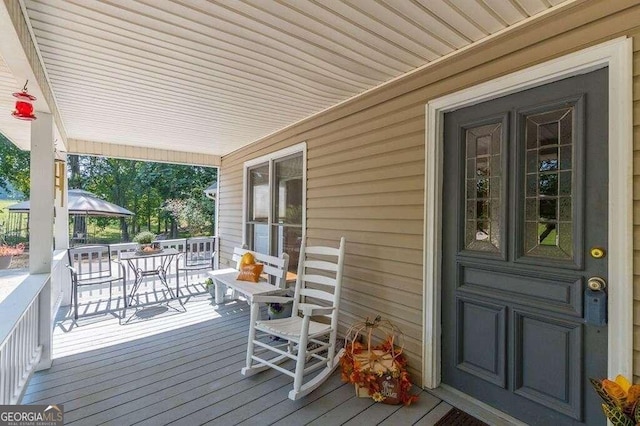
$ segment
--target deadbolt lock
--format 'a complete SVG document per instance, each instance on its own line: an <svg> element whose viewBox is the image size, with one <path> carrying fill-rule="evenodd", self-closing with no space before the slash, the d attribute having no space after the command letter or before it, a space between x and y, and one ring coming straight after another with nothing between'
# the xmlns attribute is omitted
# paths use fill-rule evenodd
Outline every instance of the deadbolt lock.
<svg viewBox="0 0 640 426"><path fill-rule="evenodd" d="M589 278L587 284L589 288L590 289L594 291L601 291L605 289L606 287L606 282L604 278L596 276Z"/></svg>
<svg viewBox="0 0 640 426"><path fill-rule="evenodd" d="M600 259L605 257L606 256L606 252L604 248L598 247L592 247L590 251L590 255L595 259Z"/></svg>

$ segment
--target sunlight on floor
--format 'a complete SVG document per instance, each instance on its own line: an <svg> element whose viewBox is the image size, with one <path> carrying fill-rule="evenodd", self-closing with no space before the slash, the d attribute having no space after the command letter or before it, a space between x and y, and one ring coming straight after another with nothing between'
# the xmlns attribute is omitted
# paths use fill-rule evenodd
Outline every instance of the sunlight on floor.
<svg viewBox="0 0 640 426"><path fill-rule="evenodd" d="M187 312L180 312L174 308L180 306L176 300L144 304L141 308L129 307L125 319L119 318L122 314L122 299L113 300L111 310L105 300L97 300L89 304L89 312L96 312L95 314L83 316L83 312L87 311L86 306L80 309L80 318L76 321L68 307L61 308L54 330L54 342L53 355L54 359L120 344L175 330L195 324L220 318L215 304L208 293L201 293L181 298ZM246 303L241 301L228 301L226 305L225 315L233 312L248 310Z"/></svg>

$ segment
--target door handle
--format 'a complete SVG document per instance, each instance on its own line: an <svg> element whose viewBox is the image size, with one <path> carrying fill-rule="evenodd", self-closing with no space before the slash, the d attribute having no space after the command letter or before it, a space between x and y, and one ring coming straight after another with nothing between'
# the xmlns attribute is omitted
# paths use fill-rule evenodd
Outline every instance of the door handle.
<svg viewBox="0 0 640 426"><path fill-rule="evenodd" d="M606 281L603 277L593 276L588 279L587 284L589 288L590 289L594 291L603 291L606 287Z"/></svg>

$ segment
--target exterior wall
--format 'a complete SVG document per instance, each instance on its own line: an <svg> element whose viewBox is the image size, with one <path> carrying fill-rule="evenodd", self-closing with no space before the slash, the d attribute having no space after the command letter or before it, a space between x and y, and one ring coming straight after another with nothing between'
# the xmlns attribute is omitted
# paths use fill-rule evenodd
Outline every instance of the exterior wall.
<svg viewBox="0 0 640 426"><path fill-rule="evenodd" d="M640 203L640 5L636 2L607 0L581 3L564 12L531 22L344 104L222 158L220 189L219 227L221 239L221 262L226 265L234 246L242 243L242 173L243 162L303 141L308 143L307 232L308 244L336 244L340 235L347 236L347 247L341 321L346 326L359 318L380 314L396 323L406 333L405 349L417 383L420 379L422 343L423 258L425 127L424 105L431 99L619 36L634 37L634 220L635 300L634 373L640 377Z"/></svg>

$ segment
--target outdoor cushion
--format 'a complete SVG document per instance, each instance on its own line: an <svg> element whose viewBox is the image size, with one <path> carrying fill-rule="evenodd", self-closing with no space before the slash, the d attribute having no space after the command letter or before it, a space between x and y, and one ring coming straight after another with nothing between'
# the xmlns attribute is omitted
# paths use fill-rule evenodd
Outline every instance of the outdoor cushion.
<svg viewBox="0 0 640 426"><path fill-rule="evenodd" d="M236 279L241 281L258 282L264 266L263 264L248 264L250 265L245 265L241 267L240 273Z"/></svg>

